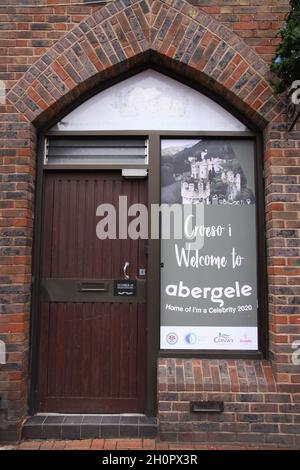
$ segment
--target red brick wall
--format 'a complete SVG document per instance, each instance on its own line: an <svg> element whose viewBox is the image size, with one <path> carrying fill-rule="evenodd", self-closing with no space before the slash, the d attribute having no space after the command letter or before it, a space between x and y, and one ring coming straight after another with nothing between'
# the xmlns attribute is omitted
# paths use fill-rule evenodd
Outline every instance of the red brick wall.
<svg viewBox="0 0 300 470"><path fill-rule="evenodd" d="M268 0L264 1L258 0L227 0L223 1L215 0L190 0L190 3L197 5L216 19L229 27L245 40L248 45L252 47L267 61L271 60L276 46L280 40L278 36L278 31L282 26L289 10L289 0Z"/></svg>
<svg viewBox="0 0 300 470"><path fill-rule="evenodd" d="M243 446L247 443L260 445L270 444L300 448L300 395L279 391L270 363L266 361L234 360L191 360L159 359L159 433L162 440L183 442L238 443ZM224 402L224 413L199 413L191 412L190 403L196 401L206 401L208 400Z"/></svg>
<svg viewBox="0 0 300 470"><path fill-rule="evenodd" d="M7 88L10 88L37 59L39 57L68 31L72 29L74 25L80 23L84 18L103 5L97 3L85 5L83 0L47 0L22 2L13 0L0 1L0 79L7 80ZM34 7L19 7L18 4L37 5ZM66 4L66 6L54 6L57 4Z"/></svg>
<svg viewBox="0 0 300 470"><path fill-rule="evenodd" d="M76 24L82 21L84 17L103 6L96 1L92 4L85 5L85 0L46 0L26 2L31 5L37 3L37 7L17 7L21 2L14 0L0 1L0 79L7 80L7 88L11 87L14 82L19 79L32 63ZM250 46L267 61L271 60L276 46L280 40L278 33L284 22L286 15L289 10L289 0L267 0L263 2L259 0L190 0L191 4L198 6L213 17L233 30ZM55 4L69 4L75 5L57 6Z"/></svg>
<svg viewBox="0 0 300 470"><path fill-rule="evenodd" d="M277 28L263 26L263 9L268 4L273 9L286 7L287 2L258 2L256 19L241 21L239 8L253 8L256 1L234 0L218 3L200 1L203 10L193 7L181 0L117 0L107 7L92 6L68 7L39 6L25 11L10 4L8 0L1 9L0 39L1 43L0 77L6 81L9 91L5 106L0 107L0 336L7 344L8 363L0 366L0 393L2 398L0 414L0 439L16 439L27 411L28 395L28 369L32 231L35 182L36 135L40 126L75 99L106 79L116 76L136 64L155 62L163 65L179 75L191 78L229 102L261 128L264 138L269 290L270 358L267 366L260 364L269 375L264 377L265 392L259 388L258 366L253 362L241 361L241 366L257 375L257 386L249 379L249 391L257 397L264 415L269 413L268 388L272 383L279 400L274 410L274 420L281 419L280 396L281 392L291 406L294 428L274 427L272 432L263 427L261 433L292 435L290 441L295 443L298 430L300 385L299 366L292 363L292 342L300 338L300 253L299 249L300 211L299 171L300 159L299 136L300 128L288 133L285 102L274 96L268 82L268 66L264 59L269 59L269 49L255 51L256 44L249 43L250 39L258 40L260 32L265 32L264 42L272 39ZM191 391L189 382L182 379L180 370L188 368L190 362L173 362L160 361L159 385L164 385L164 374L173 376L173 366L176 370L175 385L181 388L160 390L178 394L170 397L159 395L160 402L169 404L175 402L186 410L188 398L180 392L206 392L200 375L195 372L194 387ZM238 366L229 361L216 361L214 365L214 374L230 368L238 374ZM225 401L232 406L240 401L232 384ZM233 424L237 421L233 412L218 418ZM181 425L169 438L180 439L180 433L185 432ZM213 379L210 392L219 393L219 383ZM226 19L225 7L233 7L232 20ZM167 419L161 415L162 432L167 432ZM255 408L248 396L247 408L255 415ZM68 21L60 21L52 15L68 16ZM257 434L258 430L250 427L247 432ZM242 36L248 31L252 33L243 41ZM206 362L202 361L199 366L206 370ZM220 12L205 10L218 7ZM243 29L236 29L240 20ZM180 416L177 412L176 419L180 423ZM48 41L43 44L34 41ZM282 19L278 18L278 28ZM228 29L220 20L228 24Z"/></svg>

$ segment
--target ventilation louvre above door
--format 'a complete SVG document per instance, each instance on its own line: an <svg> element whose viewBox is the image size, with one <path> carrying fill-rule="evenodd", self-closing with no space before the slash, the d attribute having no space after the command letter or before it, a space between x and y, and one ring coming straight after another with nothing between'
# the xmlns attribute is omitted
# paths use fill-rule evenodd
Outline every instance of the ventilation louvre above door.
<svg viewBox="0 0 300 470"><path fill-rule="evenodd" d="M54 167L67 166L74 167L79 166L112 165L144 165L148 163L148 140L144 137L124 138L108 138L96 136L77 136L75 137L49 137L46 142L46 148L44 165L48 167L56 166Z"/></svg>

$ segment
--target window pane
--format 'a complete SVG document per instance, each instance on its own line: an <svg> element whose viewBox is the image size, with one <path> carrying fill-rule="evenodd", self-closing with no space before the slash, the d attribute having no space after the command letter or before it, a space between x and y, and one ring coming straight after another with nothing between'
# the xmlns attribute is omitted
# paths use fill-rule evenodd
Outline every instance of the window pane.
<svg viewBox="0 0 300 470"><path fill-rule="evenodd" d="M164 139L161 143L161 201L170 210L162 213L161 240L161 349L225 350L258 350L257 319L257 277L256 210L254 165L254 142L237 140L182 139L170 140ZM168 232L174 224L174 231Z"/></svg>
<svg viewBox="0 0 300 470"><path fill-rule="evenodd" d="M82 104L66 116L51 129L54 130L72 130L76 131L103 130L144 130L213 131L247 131L245 125L211 99L189 87L164 75L152 70L147 70L123 81L99 93Z"/></svg>
<svg viewBox="0 0 300 470"><path fill-rule="evenodd" d="M71 164L69 165L83 164L147 164L147 140L144 138L126 139L117 137L113 139L94 137L74 137L70 138L58 137L50 137L48 144L48 148L46 160L45 164Z"/></svg>

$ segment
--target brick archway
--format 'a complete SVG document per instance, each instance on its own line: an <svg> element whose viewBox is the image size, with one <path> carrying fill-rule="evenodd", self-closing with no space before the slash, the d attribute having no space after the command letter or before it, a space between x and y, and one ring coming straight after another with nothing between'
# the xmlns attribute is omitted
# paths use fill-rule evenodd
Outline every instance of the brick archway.
<svg viewBox="0 0 300 470"><path fill-rule="evenodd" d="M31 258L36 147L36 131L77 100L104 82L139 66L154 63L196 82L233 106L264 131L265 143L265 167L267 230L269 249L269 318L272 367L266 362L245 365L241 360L223 365L229 371L220 390L212 372L207 390L236 392L247 391L257 394L258 400L264 402L264 391L285 393L279 400L293 401L292 394L300 391L298 366L291 363L290 356L293 351L286 348L291 338L300 338L299 321L295 316L299 312L300 294L295 286L300 276L298 245L300 235L299 214L299 147L297 134L287 134L284 117L284 103L274 96L268 81L268 65L239 36L212 17L183 0L118 0L97 10L70 31L33 64L9 92L0 120L3 131L0 153L0 162L3 166L5 199L1 223L2 235L10 240L2 253L4 286L2 293L0 332L8 346L9 360L4 369L4 378L0 384L2 406L10 410L3 434L5 440L18 438L22 421L27 412L28 340L30 310ZM162 392L169 392L167 376L169 372L166 361L161 363ZM237 376L238 369L245 366L249 373L249 379L246 385ZM201 375L201 364L196 363L197 374ZM261 410L270 411L260 402ZM202 361L206 372L209 364ZM216 371L220 366L215 362Z"/></svg>
<svg viewBox="0 0 300 470"><path fill-rule="evenodd" d="M79 96L106 80L126 71L134 65L152 62L165 65L193 79L229 102L261 128L281 113L282 106L279 100L275 98L266 79L267 65L243 40L230 30L207 14L183 0L134 0L130 2L119 0L96 11L68 33L42 56L38 61L34 63L8 94L8 100L28 121L40 124L57 113Z"/></svg>

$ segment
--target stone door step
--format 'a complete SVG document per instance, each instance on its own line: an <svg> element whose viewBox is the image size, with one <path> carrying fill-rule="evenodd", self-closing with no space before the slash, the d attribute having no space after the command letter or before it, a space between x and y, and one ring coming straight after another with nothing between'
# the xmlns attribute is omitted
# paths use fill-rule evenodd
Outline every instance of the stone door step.
<svg viewBox="0 0 300 470"><path fill-rule="evenodd" d="M38 414L27 418L23 425L22 434L22 439L93 439L100 438L104 439L115 438L154 438L157 434L157 422L156 418L143 415L84 415Z"/></svg>

